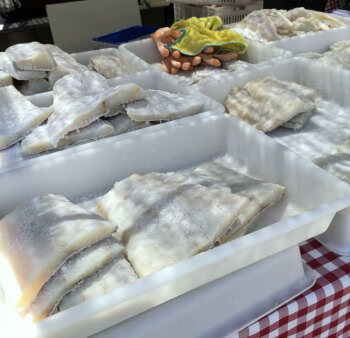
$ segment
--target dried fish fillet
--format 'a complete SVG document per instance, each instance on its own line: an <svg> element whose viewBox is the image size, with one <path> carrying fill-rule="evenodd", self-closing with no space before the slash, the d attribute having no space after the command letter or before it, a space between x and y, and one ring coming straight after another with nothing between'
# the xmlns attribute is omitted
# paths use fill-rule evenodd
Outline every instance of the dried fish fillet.
<svg viewBox="0 0 350 338"><path fill-rule="evenodd" d="M50 150L55 149L60 149L83 142L91 140L96 140L105 137L113 135L115 132L114 127L109 123L104 121L98 120L83 128L78 130L73 131L69 133L63 138L59 142L57 148L55 148L50 138L47 125L43 125L38 127L22 141L21 146L21 153L25 155L31 155L36 154Z"/></svg>
<svg viewBox="0 0 350 338"><path fill-rule="evenodd" d="M310 118L312 116L315 105L315 101L317 96L317 92L314 89L306 87L294 82L281 82L281 83L286 89L291 91L297 96L303 100L306 105L306 111L297 115L290 120L284 123L282 127L289 129L296 130L300 130Z"/></svg>
<svg viewBox="0 0 350 338"><path fill-rule="evenodd" d="M0 265L1 269L0 282L4 289L8 306L17 312L25 311L34 300L42 287L67 259L81 250L100 241L116 231L117 226L82 208L73 204L62 196L48 194L33 198L17 208L0 221Z"/></svg>
<svg viewBox="0 0 350 338"><path fill-rule="evenodd" d="M121 255L103 267L70 292L64 296L59 305L60 312L61 311L84 302L93 299L111 292L112 291L123 285L131 282L137 280L137 276L127 260L125 259L124 255Z"/></svg>
<svg viewBox="0 0 350 338"><path fill-rule="evenodd" d="M89 69L87 67L77 62L76 59L69 54L65 52L58 47L54 45L47 44L45 45L46 49L50 52L54 59L56 64L56 68L48 72L48 77L51 88L52 88L55 82L61 78L71 73L78 72L83 72Z"/></svg>
<svg viewBox="0 0 350 338"><path fill-rule="evenodd" d="M0 100L1 104L0 109L0 149L6 148L16 143L26 136L34 128L39 125L48 118L52 111L51 107L40 108L34 105L29 101L12 86L8 86L0 88Z"/></svg>
<svg viewBox="0 0 350 338"><path fill-rule="evenodd" d="M142 122L138 122L134 121L127 116L128 115L121 114L106 120L114 126L115 135L119 135L132 131L144 128L150 126L150 124Z"/></svg>
<svg viewBox="0 0 350 338"><path fill-rule="evenodd" d="M48 121L48 127L50 138L55 147L57 146L60 140L70 132L85 127L105 114L105 112L119 105L133 100L141 96L142 96L142 89L138 86L134 84L128 84L112 88L103 92L102 93L77 99L69 103L65 102L59 102L55 99L53 107L53 112Z"/></svg>
<svg viewBox="0 0 350 338"><path fill-rule="evenodd" d="M252 12L245 17L242 21L243 23L252 25L252 26L256 27L267 40L268 41L273 41L281 39L281 37L278 33L273 21L268 17L270 16L266 15L266 10L258 10L260 11L256 11Z"/></svg>
<svg viewBox="0 0 350 338"><path fill-rule="evenodd" d="M136 272L141 277L146 276L187 258L191 257L211 247L220 236L235 222L241 211L248 202L246 198L217 190L207 188L200 185L189 185L169 183L147 176L132 175L126 179L116 183L113 189L102 198L97 210L100 215L119 226L117 234L126 249L126 255Z"/></svg>
<svg viewBox="0 0 350 338"><path fill-rule="evenodd" d="M314 32L327 30L330 28L325 24L313 17L305 18L306 17L301 17L293 21L293 30L295 31L299 31L304 33L307 32Z"/></svg>
<svg viewBox="0 0 350 338"><path fill-rule="evenodd" d="M225 184L230 190L230 192L239 196L247 198L249 201L248 205L243 209L236 222L237 230L233 225L218 239L218 243L222 244L246 233L254 223L265 211L276 203L283 197L285 190L283 186L275 183L265 182L242 174L224 166L220 163L224 158L210 163L206 163L196 168L193 172L196 175L207 182L207 186L216 189L220 187L223 189Z"/></svg>
<svg viewBox="0 0 350 338"><path fill-rule="evenodd" d="M244 197L248 199L249 203L244 207L235 223L216 241L220 244L222 244L246 233L253 224L254 221L268 208L269 208L282 198L285 188L277 184L266 182L249 177L239 173L220 164L220 159L216 160L218 161L205 163L193 169L164 174L154 173L147 174L146 176L154 177L165 182L188 184L199 184L209 188L217 189Z"/></svg>
<svg viewBox="0 0 350 338"><path fill-rule="evenodd" d="M318 20L323 24L328 26L329 29L338 28L344 26L346 24L335 17L322 12L312 11L311 14L311 16Z"/></svg>
<svg viewBox="0 0 350 338"><path fill-rule="evenodd" d="M53 89L53 93L55 98L59 97L60 99L68 101L72 101L74 99L78 99L84 96L89 96L101 93L102 92L111 88L106 80L100 75L94 72L88 71L83 72L70 74L60 79L54 84Z"/></svg>
<svg viewBox="0 0 350 338"><path fill-rule="evenodd" d="M250 124L254 126L260 126L260 128L264 127L260 125L260 110L259 103L254 100L244 88L233 87L227 99L226 100L225 105L228 111L231 115L238 116Z"/></svg>
<svg viewBox="0 0 350 338"><path fill-rule="evenodd" d="M278 80L280 85L285 88L285 89L290 91L300 98L307 104L311 99L311 101L315 100L317 96L317 91L312 88L306 87L295 82L285 81ZM314 105L315 104L311 104L311 107L308 107L307 110L313 109ZM266 83L270 82L269 80L268 82L266 77ZM271 79L275 81L277 79Z"/></svg>
<svg viewBox="0 0 350 338"><path fill-rule="evenodd" d="M97 120L86 127L69 133L62 139L59 142L59 147L66 147L75 144L91 140L95 140L109 136L114 135L115 131L111 123L101 120Z"/></svg>
<svg viewBox="0 0 350 338"><path fill-rule="evenodd" d="M308 88L295 83L282 81L272 77L264 78L248 82L243 88L234 87L226 100L226 106L230 114L237 116L241 118L257 128L265 132L271 131L277 128L301 113L310 112L314 110L316 93L313 89Z"/></svg>
<svg viewBox="0 0 350 338"><path fill-rule="evenodd" d="M0 70L0 87L3 87L8 86L13 84L13 82L12 78L7 72L3 71Z"/></svg>
<svg viewBox="0 0 350 338"><path fill-rule="evenodd" d="M294 21L299 18L302 17L307 17L305 18L311 17L311 13L309 11L302 7L298 7L291 10L287 11L286 15L289 20Z"/></svg>
<svg viewBox="0 0 350 338"><path fill-rule="evenodd" d="M288 11L284 10L268 9L258 10L248 14L240 23L231 26L233 30L238 32L248 38L262 42L279 40L287 37L301 35L310 32L322 31L343 26L345 25L339 20L329 15L322 13L307 10L301 7Z"/></svg>
<svg viewBox="0 0 350 338"><path fill-rule="evenodd" d="M335 154L326 155L315 160L314 159L314 163L328 172L349 184L350 184L350 153L337 153Z"/></svg>
<svg viewBox="0 0 350 338"><path fill-rule="evenodd" d="M236 221L229 226L216 240L212 245L220 245L225 243L245 234L253 224L253 223L258 217L268 206L272 205L281 197L283 192L274 198L269 198L269 196L272 192L268 191L267 187L261 187L255 185L259 193L263 194L258 198L266 203L266 207L261 207L251 194L253 187L249 187L250 184L254 185L255 180L243 176L238 173L234 173L231 177L225 173L220 172L214 173L218 169L214 167L214 172L210 172L206 166L216 166L211 163L203 165L196 169L187 171L163 174L157 173L150 173L144 176L148 178L156 179L165 182L185 184L199 184L210 188L215 189L229 193L235 193L240 196L248 198L248 203L241 211ZM232 184L233 189L240 185L240 191L234 192L230 189L230 184ZM247 191L244 190L244 181L246 181L248 187ZM269 204L266 200L273 200Z"/></svg>
<svg viewBox="0 0 350 338"><path fill-rule="evenodd" d="M84 72L82 73L72 73L57 81L54 86L54 97L53 112L48 121L48 130L51 141L55 147L58 146L59 141L70 132L87 126L110 111L123 104L146 97L145 91L137 85L132 83L109 88L107 81L101 76L93 72ZM67 86L68 90L63 88L63 84ZM85 96L80 95L86 90ZM107 87L102 86L107 83ZM99 83L103 85L98 87Z"/></svg>
<svg viewBox="0 0 350 338"><path fill-rule="evenodd" d="M135 121L141 122L160 121L167 121L193 115L199 113L202 107L202 103L198 100L189 95L171 93L160 90L147 90L148 95L145 99L129 103L126 108L128 116Z"/></svg>
<svg viewBox="0 0 350 338"><path fill-rule="evenodd" d="M46 72L44 71L25 71L16 69L13 65L13 64L5 52L1 52L0 55L0 70L4 71L10 75L13 78L17 80L26 80L44 78L46 77Z"/></svg>
<svg viewBox="0 0 350 338"><path fill-rule="evenodd" d="M126 115L126 106L124 104L117 107L106 112L106 113L103 117L109 118L110 117L114 117L118 115L122 114Z"/></svg>
<svg viewBox="0 0 350 338"><path fill-rule="evenodd" d="M264 12L272 22L277 31L278 34L287 35L293 30L293 24L287 17L287 16L280 11L275 9L266 9Z"/></svg>
<svg viewBox="0 0 350 338"><path fill-rule="evenodd" d="M48 71L53 70L56 66L55 62L50 52L48 52L44 45L43 45L38 42L32 42L26 43L18 44L8 47L5 52L13 64L16 69L30 71L34 70L43 71Z"/></svg>
<svg viewBox="0 0 350 338"><path fill-rule="evenodd" d="M99 55L92 57L88 66L88 69L96 72L108 79L116 77L130 74L132 72L126 67L125 63L118 52L118 57L116 54L117 51L114 51L114 55Z"/></svg>
<svg viewBox="0 0 350 338"><path fill-rule="evenodd" d="M25 315L35 322L48 316L53 312L63 296L71 290L75 285L91 275L118 256L123 252L124 248L114 237L111 236L81 251L69 259L61 267L49 280L43 287L34 301L30 306L26 312Z"/></svg>
<svg viewBox="0 0 350 338"><path fill-rule="evenodd" d="M330 51L326 52L322 54L314 53L307 53L299 54L298 56L315 60L326 64L331 66L340 67L344 69L350 70L350 41L340 41L330 46Z"/></svg>

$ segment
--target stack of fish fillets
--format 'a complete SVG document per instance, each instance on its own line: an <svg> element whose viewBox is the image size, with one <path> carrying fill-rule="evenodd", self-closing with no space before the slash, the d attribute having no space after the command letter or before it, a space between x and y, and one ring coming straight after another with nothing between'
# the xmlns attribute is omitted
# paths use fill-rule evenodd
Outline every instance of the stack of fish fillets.
<svg viewBox="0 0 350 338"><path fill-rule="evenodd" d="M30 43L16 44L8 48L0 54L0 69L16 81L16 85L23 93L27 94L48 91L58 79L68 74L75 72L80 72L88 69L79 63L70 55L66 53L56 46L52 45L44 45L37 42ZM1 85L7 85L3 83Z"/></svg>
<svg viewBox="0 0 350 338"><path fill-rule="evenodd" d="M39 320L54 312L60 300L76 283L94 273L105 264L122 265L123 271L128 270L121 278L127 281L136 279L136 275L123 256L123 247L113 235L118 227L114 224L104 220L98 216L70 202L62 196L47 194L32 199L22 205L0 221L1 235L0 247L1 255L1 285L3 289L7 309L22 317L28 317L32 320Z"/></svg>
<svg viewBox="0 0 350 338"><path fill-rule="evenodd" d="M220 91L215 90L213 85L201 89L205 94L226 105L227 111L259 129L282 144L328 171L345 182L350 183L349 133L350 99L345 90L350 86L350 73L339 66L331 67L327 64L304 58L297 57L272 63L252 72L241 73L238 77L224 76L215 85ZM338 233L333 235L330 229L330 238L325 240L331 249L342 254L349 254L350 241L344 241L348 233L348 224L344 222L334 230ZM335 51L337 46L346 53L348 42L341 41L334 45ZM333 240L337 238L342 239L341 243Z"/></svg>
<svg viewBox="0 0 350 338"><path fill-rule="evenodd" d="M15 85L18 90L25 95L32 95L52 90L55 82L66 75L78 72L83 72L89 70L97 72L106 78L111 78L135 73L144 70L143 65L136 64L129 60L128 55L114 48L110 48L97 51L79 53L70 55L54 45L48 44L41 44L38 42L31 42L29 43L17 44L7 48L5 52L0 53L0 87L11 85Z"/></svg>
<svg viewBox="0 0 350 338"><path fill-rule="evenodd" d="M348 71L350 70L350 40L339 40L334 43L330 45L328 50L324 52L323 51L317 52L311 52L301 53L296 56L298 57L307 58L317 62L323 63L331 67L338 67Z"/></svg>
<svg viewBox="0 0 350 338"><path fill-rule="evenodd" d="M211 110L217 113L224 112L223 106L179 83L169 75L154 71L141 72L125 77L119 77L108 80L98 73L91 71L68 74L56 82L52 92L44 93L29 97L25 97L12 86L0 88L0 93L9 105L0 107L0 118L3 122L0 128L1 167L8 166L28 159L37 156L86 142L117 135L140 129L164 122ZM27 116L21 120L18 116Z"/></svg>
<svg viewBox="0 0 350 338"><path fill-rule="evenodd" d="M303 35L315 32L323 32L341 28L347 25L345 22L335 17L325 13L308 10L302 7L298 7L288 11L284 10L270 9L257 10L246 16L243 20L236 24L232 24L231 29L241 34L245 37L252 40L264 42L271 42L286 39L295 36Z"/></svg>
<svg viewBox="0 0 350 338"><path fill-rule="evenodd" d="M177 172L161 173L152 172L145 175L132 175L116 183L110 191L89 203L73 204L63 196L47 194L33 198L18 207L0 221L0 247L1 267L0 281L3 291L6 311L16 316L38 321L57 311L61 311L87 300L94 299L138 278L150 275L178 262L250 232L256 220L283 197L285 190L283 186L245 176L225 165L232 159L225 157L192 168Z"/></svg>

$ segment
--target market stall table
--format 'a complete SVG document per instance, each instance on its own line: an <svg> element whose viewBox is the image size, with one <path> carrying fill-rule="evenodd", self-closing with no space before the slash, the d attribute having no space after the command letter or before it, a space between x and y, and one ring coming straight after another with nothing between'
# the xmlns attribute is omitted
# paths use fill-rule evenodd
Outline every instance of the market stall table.
<svg viewBox="0 0 350 338"><path fill-rule="evenodd" d="M345 257L339 256L327 250L324 246L314 239L312 239L303 243L300 247L303 260L308 266L312 268L317 277L317 281L313 287L287 304L244 329L237 334L229 334L230 338L237 337L244 338L249 337L253 338L274 337L344 337L350 337L350 257Z"/></svg>

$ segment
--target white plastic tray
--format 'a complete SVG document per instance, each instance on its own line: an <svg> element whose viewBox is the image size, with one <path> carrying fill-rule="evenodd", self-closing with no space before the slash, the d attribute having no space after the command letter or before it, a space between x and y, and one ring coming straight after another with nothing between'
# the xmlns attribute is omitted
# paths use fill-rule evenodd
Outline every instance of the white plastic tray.
<svg viewBox="0 0 350 338"><path fill-rule="evenodd" d="M257 64L272 60L279 58L287 58L292 57L292 53L287 51L255 42L249 42L249 45L246 54L241 57L242 62L234 72L236 74L241 71L253 68ZM159 65L161 61L161 57L152 39L148 38L149 39L140 40L121 45L119 49L122 51L130 53L134 59L134 63L138 62L145 67L157 67L159 70ZM220 78L223 73L217 74L204 79L200 83L204 86L216 78ZM183 72L180 76L175 77L181 80L186 76L187 72Z"/></svg>
<svg viewBox="0 0 350 338"><path fill-rule="evenodd" d="M332 16L345 23L346 26L341 27L327 30L328 31L311 32L297 36L283 38L283 39L274 41L266 42L262 42L268 46L290 51L294 54L309 52L318 52L317 49L322 49L326 50L329 45L337 41L350 39L350 19L337 15L326 13ZM225 26L228 28L234 28L234 24Z"/></svg>
<svg viewBox="0 0 350 338"><path fill-rule="evenodd" d="M36 195L49 192L64 195L73 201L107 190L117 181L131 174L158 171L162 172L181 169L227 154L237 159L236 168L244 173L284 185L287 193L274 209L264 215L256 226L257 230L243 237L174 265L157 273L124 286L107 295L72 308L51 317L35 325L11 324L14 335L21 329L27 338L33 335L44 337L73 337L90 335L123 321L194 289L293 246L307 239L323 233L328 227L336 212L350 206L350 192L347 185L315 166L303 160L297 155L238 119L222 114L213 116L209 113L205 113L92 143L48 155L44 158L33 159L19 164L12 170L0 169L0 216L5 215L21 203Z"/></svg>
<svg viewBox="0 0 350 338"><path fill-rule="evenodd" d="M159 337L176 338L180 337L205 338L220 337L229 332L236 331L254 322L288 302L314 285L316 279L312 270L302 263L299 248L294 246L248 266L197 289L187 293L126 321L94 335L94 338L115 338L119 337L148 338Z"/></svg>
<svg viewBox="0 0 350 338"><path fill-rule="evenodd" d="M317 101L317 111L301 131L296 132L281 128L268 134L276 140L309 160L313 160L323 154L328 154L334 152L337 146L343 143L350 135L350 97L347 92L350 85L350 74L338 68L333 68L323 64L300 58L281 61L262 66L254 71L242 73L235 76L228 75L217 81L200 88L200 90L223 104L232 87L236 85L240 86L252 80L271 75L283 80L294 81L317 90L319 97ZM350 255L350 211L344 210L336 219L328 231L318 239L331 250L342 255Z"/></svg>
<svg viewBox="0 0 350 338"><path fill-rule="evenodd" d="M290 51L294 54L298 54L308 52L317 52L319 53L327 51L330 45L338 41L350 39L350 25L342 27L321 32L313 32L306 34L298 36L287 38L280 40L267 43L268 46L272 46L278 48Z"/></svg>
<svg viewBox="0 0 350 338"><path fill-rule="evenodd" d="M176 79L167 74L155 71L146 71L124 77L120 77L108 80L111 86L112 85L124 84L133 82L139 85L145 89L160 89L174 93L190 94L194 97L198 97L203 104L202 112L209 111L214 111L218 113L224 113L224 108L222 105L198 92L186 85L178 82ZM0 151L0 168L14 165L16 163L25 161L31 157L22 156L20 152L20 143L18 143L7 149ZM32 96L28 96L28 99L33 103L39 106L49 106L52 104L53 100L52 92L47 92L45 93L37 94ZM48 153L44 153L38 156L45 158ZM72 147L80 147L78 145Z"/></svg>
<svg viewBox="0 0 350 338"><path fill-rule="evenodd" d="M294 54L309 52L319 52L316 50L322 51L323 48L324 52L329 46L331 44L337 41L350 39L350 19L337 15L326 13L332 16L345 23L347 25L345 26L325 31L315 32L311 32L298 36L292 37L270 42L267 43L268 45L279 48L291 51Z"/></svg>

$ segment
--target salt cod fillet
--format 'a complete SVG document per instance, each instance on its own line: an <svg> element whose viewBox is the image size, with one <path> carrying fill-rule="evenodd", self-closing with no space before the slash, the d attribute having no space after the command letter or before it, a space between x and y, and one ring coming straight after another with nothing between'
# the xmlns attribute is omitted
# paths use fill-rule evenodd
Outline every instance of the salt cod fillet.
<svg viewBox="0 0 350 338"><path fill-rule="evenodd" d="M326 52L322 54L316 53L307 53L299 54L298 56L306 58L313 59L331 66L340 67L344 69L350 70L350 41L340 41L330 46L330 51Z"/></svg>
<svg viewBox="0 0 350 338"><path fill-rule="evenodd" d="M62 196L47 194L32 199L23 204L6 216L0 222L0 267L2 272L0 276L0 282L4 290L9 308L17 312L25 311L34 300L43 286L67 259L81 250L100 241L116 231L117 226L82 208L73 204Z"/></svg>
<svg viewBox="0 0 350 338"><path fill-rule="evenodd" d="M55 62L50 52L48 52L44 45L43 45L38 42L31 42L29 43L23 43L14 45L7 48L5 52L9 58L12 62L15 68L22 70L32 71L33 70L44 71L48 71L53 70L56 66Z"/></svg>
<svg viewBox="0 0 350 338"><path fill-rule="evenodd" d="M99 242L94 245L83 250L66 261L56 273L49 280L40 291L36 298L25 313L26 317L29 317L33 322L44 318L48 316L53 312L63 296L71 290L73 286L97 271L103 266L121 254L124 248L114 237L111 236L106 239Z"/></svg>
<svg viewBox="0 0 350 338"><path fill-rule="evenodd" d="M91 140L95 140L109 136L114 135L115 131L113 126L109 123L101 120L97 120L86 127L80 129L69 133L63 138L59 142L56 148L54 146L50 138L47 125L43 125L38 127L21 142L21 153L25 155L32 155L51 150L56 149L61 149L66 147L84 142Z"/></svg>
<svg viewBox="0 0 350 338"><path fill-rule="evenodd" d="M124 104L106 112L104 116L104 117L108 118L110 117L114 117L118 115L122 114L126 115L126 107Z"/></svg>
<svg viewBox="0 0 350 338"><path fill-rule="evenodd" d="M64 296L59 305L59 310L62 311L78 304L98 297L107 294L121 286L136 280L138 277L122 253L121 255L103 267L80 284L70 292Z"/></svg>
<svg viewBox="0 0 350 338"><path fill-rule="evenodd" d="M159 90L147 90L148 95L145 99L129 103L126 108L128 116L135 121L141 122L160 121L167 121L184 117L199 113L202 107L202 103L198 100L189 95L179 94L175 94Z"/></svg>
<svg viewBox="0 0 350 338"><path fill-rule="evenodd" d="M322 31L343 26L344 24L339 20L326 14L307 10L304 8L296 8L291 11L271 9L266 9L254 11L246 16L241 22L232 26L232 30L239 32L248 38L259 41L273 41L310 32Z"/></svg>
<svg viewBox="0 0 350 338"><path fill-rule="evenodd" d="M300 130L310 118L312 116L314 108L316 107L315 102L317 96L317 92L314 89L303 86L297 83L293 82L280 81L282 86L286 89L294 93L298 98L302 99L306 106L306 111L297 115L290 120L284 123L282 127L294 130Z"/></svg>
<svg viewBox="0 0 350 338"><path fill-rule="evenodd" d="M294 32L301 32L302 34L310 32L314 32L328 30L329 28L328 26L320 21L313 17L307 17L309 18L304 17L300 17L294 21L293 22L293 28Z"/></svg>
<svg viewBox="0 0 350 338"><path fill-rule="evenodd" d="M1 104L0 109L0 149L4 149L14 144L19 141L32 131L32 129L39 125L48 118L52 111L51 107L40 108L34 105L28 100L12 86L9 86L0 88L0 100Z"/></svg>
<svg viewBox="0 0 350 338"><path fill-rule="evenodd" d="M286 15L289 20L293 21L301 17L306 17L306 18L311 16L311 14L309 11L302 7L298 7L288 11L286 14Z"/></svg>
<svg viewBox="0 0 350 338"><path fill-rule="evenodd" d="M116 77L130 74L131 72L127 67L123 59L120 54L116 55L117 50L111 55L99 55L92 57L88 65L88 69L96 72L108 79Z"/></svg>
<svg viewBox="0 0 350 338"><path fill-rule="evenodd" d="M88 70L87 67L77 62L74 57L69 54L65 52L55 45L48 44L44 47L51 53L55 61L56 65L55 69L49 71L48 76L49 82L52 89L55 82L66 75L76 72L83 72Z"/></svg>
<svg viewBox="0 0 350 338"><path fill-rule="evenodd" d="M323 156L315 160L314 159L314 163L328 172L349 184L350 184L350 154L346 153L337 153Z"/></svg>
<svg viewBox="0 0 350 338"><path fill-rule="evenodd" d="M165 182L181 183L186 184L199 184L209 188L217 189L247 198L249 202L242 210L238 218L217 241L218 244L222 244L233 239L243 235L248 232L253 223L265 210L273 205L282 198L285 188L277 184L266 182L249 177L239 173L220 164L220 158L217 161L205 163L193 169L164 174L156 173L152 173L145 175L155 177Z"/></svg>
<svg viewBox="0 0 350 338"><path fill-rule="evenodd" d="M12 77L17 80L26 80L44 78L46 77L46 72L44 71L25 71L16 69L10 59L5 52L1 52L0 55L0 68L1 70L6 72L7 73Z"/></svg>
<svg viewBox="0 0 350 338"><path fill-rule="evenodd" d="M279 127L299 114L313 111L316 106L314 100L316 93L313 89L307 88L298 84L289 82L281 81L272 77L264 78L248 82L243 88L235 87L232 89L226 101L226 106L230 114L237 116L259 129L265 132L271 131Z"/></svg>
<svg viewBox="0 0 350 338"><path fill-rule="evenodd" d="M144 128L150 126L150 124L143 122L138 122L134 121L128 117L129 116L122 114L117 115L117 116L110 118L107 119L108 122L111 123L114 128L115 132L115 135L119 135L136 130Z"/></svg>
<svg viewBox="0 0 350 338"><path fill-rule="evenodd" d="M58 97L67 101L71 101L74 99L78 99L84 96L89 96L99 94L104 91L110 89L110 87L106 79L105 79L100 75L94 72L88 71L83 72L70 74L60 79L54 84L53 89L54 98Z"/></svg>
<svg viewBox="0 0 350 338"><path fill-rule="evenodd" d="M151 274L182 260L193 256L211 247L220 236L233 224L248 201L246 198L229 193L211 189L198 185L188 185L164 182L161 180L146 176L133 175L115 184L113 189L102 198L97 210L101 216L118 225L119 229L117 233L118 237L125 246L126 250L126 256L138 275L142 277Z"/></svg>
<svg viewBox="0 0 350 338"><path fill-rule="evenodd" d="M311 16L323 23L323 24L327 25L329 29L338 28L344 26L346 24L335 17L325 13L315 11L311 11Z"/></svg>
<svg viewBox="0 0 350 338"><path fill-rule="evenodd" d="M242 23L246 24L251 25L257 29L264 36L267 41L273 41L281 39L281 37L278 33L273 21L267 14L266 10L258 10L260 11L256 11L252 12L245 17L242 21Z"/></svg>
<svg viewBox="0 0 350 338"><path fill-rule="evenodd" d="M267 16L272 22L277 31L278 34L283 35L288 35L293 29L293 24L287 17L283 12L275 9L266 9L264 12Z"/></svg>
<svg viewBox="0 0 350 338"><path fill-rule="evenodd" d="M123 104L145 97L145 93L143 89L137 85L132 83L113 87L100 87L94 85L97 83L107 81L101 76L92 72L85 72L81 73L72 73L57 81L54 87L54 97L53 112L48 121L48 127L50 138L55 148L61 139L70 132L87 126L110 111ZM83 96L81 95L86 87L86 92ZM64 90L63 85L64 83L68 89Z"/></svg>

